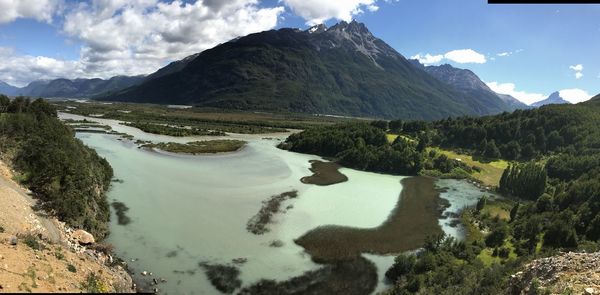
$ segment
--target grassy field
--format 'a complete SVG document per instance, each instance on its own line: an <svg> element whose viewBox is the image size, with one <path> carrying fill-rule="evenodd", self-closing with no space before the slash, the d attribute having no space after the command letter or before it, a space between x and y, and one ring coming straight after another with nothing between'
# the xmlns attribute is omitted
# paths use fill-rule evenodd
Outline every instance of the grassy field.
<svg viewBox="0 0 600 295"><path fill-rule="evenodd" d="M497 216L501 219L508 221L510 220L510 211L514 205L514 201L507 199L500 199L496 200L488 200L485 207L482 210L480 214L488 214L491 218L495 218Z"/></svg>
<svg viewBox="0 0 600 295"><path fill-rule="evenodd" d="M506 247L506 248L510 249L510 253L508 257L509 258L503 258L496 256L495 258L493 255L493 251L491 248L487 248L481 251L481 252L477 257L481 260L484 265L489 266L493 264L494 263L498 263L499 265L503 261L514 259L515 259L519 256L515 253L515 249L513 244L507 239L502 247Z"/></svg>
<svg viewBox="0 0 600 295"><path fill-rule="evenodd" d="M492 219L496 215L503 219L508 220L509 216L510 207L512 207L513 202L510 200L503 199L499 200L489 200L482 210L478 213L480 215L475 216L472 214L478 214L471 210L466 210L461 213L461 222L466 230L467 242L471 243L475 241L479 241L484 239L486 234L479 229L477 220L488 213ZM487 267L494 263L501 263L507 260L515 259L519 256L515 253L515 248L511 241L512 236L509 236L500 248L504 247L510 249L510 252L508 258L502 258L498 256L493 256L493 248L485 248L478 254L477 258L481 260Z"/></svg>
<svg viewBox="0 0 600 295"><path fill-rule="evenodd" d="M410 136L387 133L386 136L387 139L389 143L393 143L396 139L396 138L400 136L401 137L406 140L413 142L415 141L414 139L409 137Z"/></svg>
<svg viewBox="0 0 600 295"><path fill-rule="evenodd" d="M453 159L459 159L470 166L474 166L479 168L482 172L476 172L471 175L479 181L488 186L498 186L501 177L503 172L508 166L508 162L504 160L498 160L487 162L478 161L471 156L459 154L455 152L438 148L429 148L434 150L439 153L445 154L448 158Z"/></svg>
<svg viewBox="0 0 600 295"><path fill-rule="evenodd" d="M53 101L60 111L80 115L88 116L92 114L97 115L102 115L102 118L113 119L140 124L166 124L174 126L185 126L205 130L211 130L217 132L224 132L253 134L285 132L289 129L305 129L313 126L332 125L330 124L361 120L354 118L343 118L323 116L315 116L307 114L275 113L241 111L194 107L185 109L173 108L164 105L121 103L82 102L66 101Z"/></svg>

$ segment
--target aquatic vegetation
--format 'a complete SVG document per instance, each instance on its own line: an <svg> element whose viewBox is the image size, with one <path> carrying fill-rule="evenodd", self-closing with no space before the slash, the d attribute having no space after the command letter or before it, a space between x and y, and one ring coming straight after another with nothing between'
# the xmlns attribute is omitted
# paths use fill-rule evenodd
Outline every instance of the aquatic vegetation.
<svg viewBox="0 0 600 295"><path fill-rule="evenodd" d="M278 213L280 210L281 203L289 199L296 198L298 195L297 191L292 191L288 192L284 192L279 195L273 196L269 199L263 202L262 206L258 213L251 218L248 222L246 227L248 231L254 234L258 235L263 234L269 231L267 226L270 222L274 214Z"/></svg>
<svg viewBox="0 0 600 295"><path fill-rule="evenodd" d="M348 179L345 175L339 172L340 165L333 162L311 161L311 167L310 169L313 175L300 178L303 183L319 185L330 185L338 183L347 181Z"/></svg>
<svg viewBox="0 0 600 295"><path fill-rule="evenodd" d="M150 143L140 146L143 148L148 148L157 149L173 153L196 154L219 153L236 151L242 148L246 143L245 141L237 140L210 140L208 141L199 141L189 142L185 144L172 142L164 143Z"/></svg>

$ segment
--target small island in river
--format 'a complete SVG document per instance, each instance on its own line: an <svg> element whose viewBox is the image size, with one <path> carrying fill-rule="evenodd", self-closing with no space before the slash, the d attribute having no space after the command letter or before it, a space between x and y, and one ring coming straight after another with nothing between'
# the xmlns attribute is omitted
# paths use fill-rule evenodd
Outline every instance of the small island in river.
<svg viewBox="0 0 600 295"><path fill-rule="evenodd" d="M346 175L345 175L338 171L341 167L340 165L334 162L325 162L314 160L309 162L313 165L310 169L313 175L301 178L301 182L307 184L313 184L323 186L335 184L347 181L348 179Z"/></svg>
<svg viewBox="0 0 600 295"><path fill-rule="evenodd" d="M197 141L185 143L186 144L172 142L164 143L150 143L140 146L141 148L156 149L172 153L193 154L193 155L200 154L215 153L232 152L237 151L244 147L246 143L245 141L237 140L210 140L208 141Z"/></svg>

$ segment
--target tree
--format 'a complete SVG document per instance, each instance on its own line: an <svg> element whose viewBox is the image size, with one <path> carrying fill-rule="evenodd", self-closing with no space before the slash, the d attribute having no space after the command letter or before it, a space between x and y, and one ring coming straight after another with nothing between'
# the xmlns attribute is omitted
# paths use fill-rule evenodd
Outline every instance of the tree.
<svg viewBox="0 0 600 295"><path fill-rule="evenodd" d="M537 154L536 153L535 149L531 143L527 143L522 149L522 151L521 153L522 157L528 159L533 157Z"/></svg>
<svg viewBox="0 0 600 295"><path fill-rule="evenodd" d="M389 122L389 126L388 126L391 131L396 132L401 132L403 127L403 121L401 120L394 120Z"/></svg>
<svg viewBox="0 0 600 295"><path fill-rule="evenodd" d="M543 193L538 199L536 203L536 207L538 211L538 212L542 212L549 211L552 209L552 198L549 194Z"/></svg>
<svg viewBox="0 0 600 295"><path fill-rule="evenodd" d="M501 153L503 157L510 160L514 160L519 158L521 153L521 148L518 142L514 140L513 140L504 146L504 148Z"/></svg>
<svg viewBox="0 0 600 295"><path fill-rule="evenodd" d="M6 95L0 94L0 108L2 108L6 107L10 104L10 100Z"/></svg>
<svg viewBox="0 0 600 295"><path fill-rule="evenodd" d="M507 168L506 168L501 177L499 185L499 190L504 193L511 194L518 197L531 200L536 200L545 191L547 179L547 173L543 166L538 165L534 162L530 162L525 164L519 164L511 165Z"/></svg>
<svg viewBox="0 0 600 295"><path fill-rule="evenodd" d="M29 107L30 101L30 100L31 99L20 96L12 100L8 106L8 112L11 113L19 113L26 112L28 107Z"/></svg>
<svg viewBox="0 0 600 295"><path fill-rule="evenodd" d="M401 254L395 258L394 263L391 268L386 271L385 275L389 280L393 282L397 281L400 277L408 274L413 271L413 269L416 263L416 259L414 255L408 254Z"/></svg>
<svg viewBox="0 0 600 295"><path fill-rule="evenodd" d="M515 220L517 217L520 206L520 203L517 202L513 207L510 212L510 220L511 222Z"/></svg>
<svg viewBox="0 0 600 295"><path fill-rule="evenodd" d="M501 225L497 225L485 239L486 246L489 247L498 247L503 245L504 244L504 240L508 237L508 227L504 224L499 224Z"/></svg>
<svg viewBox="0 0 600 295"><path fill-rule="evenodd" d="M501 156L500 152L496 145L494 140L493 139L489 141L486 144L484 152L484 156L488 158L500 158Z"/></svg>
<svg viewBox="0 0 600 295"><path fill-rule="evenodd" d="M372 120L371 125L377 128L381 129L385 131L387 131L389 127L388 126L388 121L383 120L379 120L377 121L373 121Z"/></svg>
<svg viewBox="0 0 600 295"><path fill-rule="evenodd" d="M486 196L482 196L478 201L476 205L476 211L479 212L484 208L487 202L487 198Z"/></svg>

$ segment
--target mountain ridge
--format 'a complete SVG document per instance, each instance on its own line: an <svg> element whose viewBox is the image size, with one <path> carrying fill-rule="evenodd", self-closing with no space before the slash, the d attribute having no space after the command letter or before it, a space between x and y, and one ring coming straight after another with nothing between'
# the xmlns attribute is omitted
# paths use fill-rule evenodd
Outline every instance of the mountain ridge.
<svg viewBox="0 0 600 295"><path fill-rule="evenodd" d="M555 91L545 99L534 103L530 106L536 107L540 107L545 105L554 104L572 104L563 98L562 98L559 91Z"/></svg>
<svg viewBox="0 0 600 295"><path fill-rule="evenodd" d="M371 34L364 24L354 21L350 23L341 22L329 28L317 26L305 30L285 28L256 33L235 39L199 53L192 58L173 63L149 76L153 77L140 84L112 94L97 97L102 100L194 105L225 108L255 110L282 111L390 118L423 119L431 120L452 116L493 114L508 110L499 97L486 97L487 102L460 92L419 69L385 42Z"/></svg>
<svg viewBox="0 0 600 295"><path fill-rule="evenodd" d="M3 94L10 96L13 96L17 94L20 88L9 84L3 81L0 81L0 93Z"/></svg>
<svg viewBox="0 0 600 295"><path fill-rule="evenodd" d="M24 96L41 97L88 98L108 92L120 90L142 82L146 77L141 75L139 76L115 76L108 79L93 78L89 79L85 78L67 79L65 78L36 80L21 88L16 87L16 90L12 92L11 96L15 96L19 95ZM2 92L1 87L0 92Z"/></svg>
<svg viewBox="0 0 600 295"><path fill-rule="evenodd" d="M517 109L528 109L530 107L511 96L497 93L487 86L472 70L457 68L447 64L436 66L425 66L421 64L416 60L411 60L412 63L425 71L437 79L455 88L462 93L484 99L492 103L494 107L501 108L507 111L513 111ZM496 97L500 99L500 101L496 100Z"/></svg>

